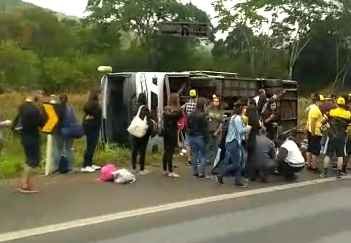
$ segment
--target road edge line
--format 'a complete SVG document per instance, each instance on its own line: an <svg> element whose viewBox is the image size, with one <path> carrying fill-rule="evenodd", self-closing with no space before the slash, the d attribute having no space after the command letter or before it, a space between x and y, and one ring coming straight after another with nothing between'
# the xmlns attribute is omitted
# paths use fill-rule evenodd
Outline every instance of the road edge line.
<svg viewBox="0 0 351 243"><path fill-rule="evenodd" d="M274 186L244 191L201 198L170 203L161 205L142 208L127 211L80 219L70 221L51 225L16 231L9 232L0 234L0 242L12 241L35 236L41 235L77 228L115 221L134 217L153 214L187 207L207 204L231 199L235 199L267 193L287 190L325 183L339 180L335 178L325 178L323 179L318 179L295 183ZM341 180L347 180L351 179L351 176L346 176Z"/></svg>

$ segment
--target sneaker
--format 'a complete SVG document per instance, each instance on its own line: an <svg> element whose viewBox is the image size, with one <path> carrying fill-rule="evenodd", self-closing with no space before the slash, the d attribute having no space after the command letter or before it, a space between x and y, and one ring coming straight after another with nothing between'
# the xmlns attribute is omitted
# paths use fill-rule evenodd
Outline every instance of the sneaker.
<svg viewBox="0 0 351 243"><path fill-rule="evenodd" d="M168 176L174 178L178 178L181 176L173 172L171 173L169 173Z"/></svg>
<svg viewBox="0 0 351 243"><path fill-rule="evenodd" d="M91 167L95 170L100 170L101 168L101 166L95 165L93 164Z"/></svg>
<svg viewBox="0 0 351 243"><path fill-rule="evenodd" d="M169 175L168 171L164 171L161 173L165 176L168 176Z"/></svg>
<svg viewBox="0 0 351 243"><path fill-rule="evenodd" d="M86 167L81 168L81 172L88 173L96 172L95 171L95 169L90 166L86 166Z"/></svg>
<svg viewBox="0 0 351 243"><path fill-rule="evenodd" d="M20 187L16 189L18 190L18 191L22 193L29 193L27 194L36 193L40 193L38 192L40 191L29 188L26 188Z"/></svg>
<svg viewBox="0 0 351 243"><path fill-rule="evenodd" d="M327 178L328 176L328 171L329 170L325 169L324 170L320 175L321 178Z"/></svg>
<svg viewBox="0 0 351 243"><path fill-rule="evenodd" d="M143 176L149 174L150 172L149 171L145 169L146 170L139 171L139 175Z"/></svg>
<svg viewBox="0 0 351 243"><path fill-rule="evenodd" d="M336 175L337 180L338 179L342 179L342 174L341 170L337 170Z"/></svg>
<svg viewBox="0 0 351 243"><path fill-rule="evenodd" d="M248 184L245 184L241 182L236 182L235 185L236 186L243 188L247 188L248 186Z"/></svg>

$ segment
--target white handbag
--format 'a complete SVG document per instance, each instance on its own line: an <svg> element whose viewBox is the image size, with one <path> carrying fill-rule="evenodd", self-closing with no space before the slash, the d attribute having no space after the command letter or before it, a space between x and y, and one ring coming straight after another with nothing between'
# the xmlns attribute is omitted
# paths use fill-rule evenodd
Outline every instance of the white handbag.
<svg viewBox="0 0 351 243"><path fill-rule="evenodd" d="M127 130L130 134L136 137L140 138L144 137L148 129L147 118L145 115L144 119L141 119L139 115L140 115L141 110L143 107L144 106L140 106L136 115L131 122Z"/></svg>

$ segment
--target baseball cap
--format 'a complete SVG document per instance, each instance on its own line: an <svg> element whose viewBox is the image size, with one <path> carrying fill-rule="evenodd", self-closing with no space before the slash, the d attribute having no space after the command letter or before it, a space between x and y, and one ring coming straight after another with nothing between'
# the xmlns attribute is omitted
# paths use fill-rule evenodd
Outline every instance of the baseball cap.
<svg viewBox="0 0 351 243"><path fill-rule="evenodd" d="M195 89L191 89L189 92L189 96L192 97L196 97L197 95L197 93Z"/></svg>
<svg viewBox="0 0 351 243"><path fill-rule="evenodd" d="M337 104L340 105L345 105L345 103L346 103L344 98L342 97L338 97L337 100Z"/></svg>

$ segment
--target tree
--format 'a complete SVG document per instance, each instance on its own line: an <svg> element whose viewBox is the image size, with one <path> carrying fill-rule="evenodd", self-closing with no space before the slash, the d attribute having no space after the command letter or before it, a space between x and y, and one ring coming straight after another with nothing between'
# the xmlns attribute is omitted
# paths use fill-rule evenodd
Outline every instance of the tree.
<svg viewBox="0 0 351 243"><path fill-rule="evenodd" d="M0 73L0 82L1 86L6 85L14 87L22 87L20 86L34 87L38 80L41 74L39 67L40 61L36 54L31 51L27 50L22 50L18 45L18 44L12 41L2 41L0 44L0 64L1 68Z"/></svg>
<svg viewBox="0 0 351 243"><path fill-rule="evenodd" d="M302 0L263 0L259 1L253 0L248 0L235 4L230 8L226 7L230 1L228 0L217 0L214 4L219 16L222 27L229 28L236 24L238 20L242 19L246 25L258 31L263 28L264 24L269 28L271 37L273 38L277 48L289 48L289 57L288 68L289 78L292 78L294 67L303 49L307 46L311 39L310 34L310 29L312 24L334 14L340 10L338 5L334 1L320 0L312 0L308 1Z"/></svg>
<svg viewBox="0 0 351 243"><path fill-rule="evenodd" d="M170 20L175 16L174 7L178 3L174 0L136 0L132 1L126 0L88 0L87 10L92 13L91 14L88 19L93 22L96 23L112 24L117 26L121 30L129 32L135 32L138 38L144 45L150 38L157 25L161 21Z"/></svg>

